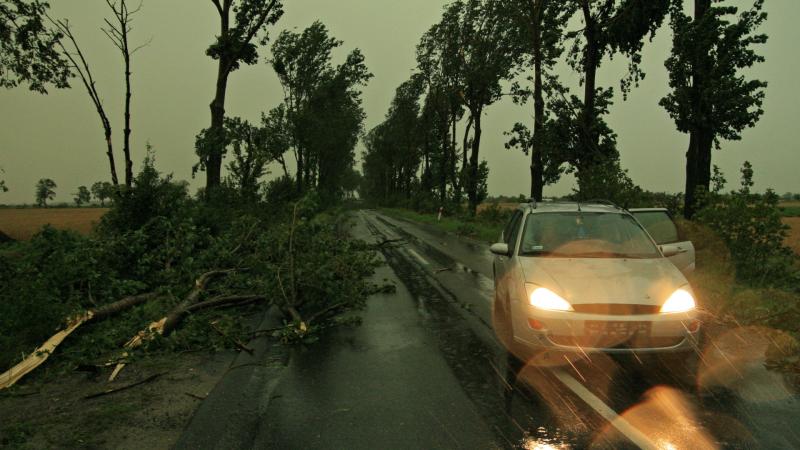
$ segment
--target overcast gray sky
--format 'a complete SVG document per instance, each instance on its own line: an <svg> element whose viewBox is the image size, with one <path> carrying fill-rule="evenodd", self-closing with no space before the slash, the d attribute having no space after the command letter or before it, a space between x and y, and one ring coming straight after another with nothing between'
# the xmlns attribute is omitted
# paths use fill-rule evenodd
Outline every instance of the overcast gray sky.
<svg viewBox="0 0 800 450"><path fill-rule="evenodd" d="M218 29L216 11L208 0L144 0L144 9L136 19L133 41L141 43L152 37L152 44L135 55L133 82L133 151L137 170L148 141L155 147L158 168L181 179L191 179L191 166L197 161L193 148L195 134L210 123L208 105L212 97L217 66L204 53ZM46 176L58 184L56 201L70 201L77 187L109 178L102 132L95 112L82 86L75 80L72 89L37 95L24 89L0 90L0 166L10 192L0 195L0 203L33 203L35 181ZM334 36L344 41L339 57L355 47L361 48L375 77L364 91L368 130L382 120L397 86L412 73L415 47L421 34L439 19L445 0L284 0L286 13L273 34L284 28L305 28L318 18L326 24ZM780 193L788 191L800 192L800 126L800 91L797 87L798 71L797 46L800 41L800 2L793 0L769 0L766 7L770 15L764 30L771 38L761 51L768 61L749 73L769 82L764 117L755 129L746 131L741 142L724 142L722 151L714 152L714 160L733 182L743 161L750 160L755 168L757 189L772 187ZM665 27L645 49L643 62L648 77L626 102L618 97L608 120L617 133L622 162L637 183L649 190L680 192L684 183L683 166L688 137L675 131L674 124L656 102L668 92L664 62L670 49L670 30ZM107 10L102 0L50 0L54 16L69 18L95 72L99 89L114 127L116 148L121 152L123 89L121 58L99 29ZM517 121L531 122L529 110L504 101L487 109L482 155L490 164L489 190L491 195L528 193L529 189L528 159L520 152L505 150L503 133ZM263 63L234 72L229 83L227 113L254 120L280 102L283 94L271 67ZM616 86L626 64L619 58L600 67L599 83ZM574 182L569 176L546 191L546 195L568 193ZM562 68L562 78L576 87L578 76ZM261 50L262 62L269 54L267 49ZM191 182L199 188L203 176ZM730 2L746 6L752 1Z"/></svg>

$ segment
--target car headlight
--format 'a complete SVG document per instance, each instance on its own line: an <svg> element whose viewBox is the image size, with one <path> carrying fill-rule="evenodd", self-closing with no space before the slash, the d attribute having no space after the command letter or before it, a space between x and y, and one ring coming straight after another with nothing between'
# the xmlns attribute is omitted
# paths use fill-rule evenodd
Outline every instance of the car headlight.
<svg viewBox="0 0 800 450"><path fill-rule="evenodd" d="M558 295L548 289L541 287L527 285L529 296L529 301L532 306L541 309L555 311L572 311L573 309L569 302L565 300Z"/></svg>
<svg viewBox="0 0 800 450"><path fill-rule="evenodd" d="M671 295L661 308L661 313L675 313L686 312L695 309L696 303L692 295L687 291L683 289L678 289Z"/></svg>

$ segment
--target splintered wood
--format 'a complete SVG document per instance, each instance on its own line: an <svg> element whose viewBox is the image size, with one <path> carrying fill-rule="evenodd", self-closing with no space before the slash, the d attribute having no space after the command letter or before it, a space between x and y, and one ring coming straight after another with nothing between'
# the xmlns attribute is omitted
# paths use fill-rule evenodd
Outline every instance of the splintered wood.
<svg viewBox="0 0 800 450"><path fill-rule="evenodd" d="M93 318L94 313L90 311L79 317L69 322L66 328L55 334L25 359L4 373L0 375L0 389L5 389L12 386L23 377L41 365L48 359L50 355L65 339L79 327Z"/></svg>

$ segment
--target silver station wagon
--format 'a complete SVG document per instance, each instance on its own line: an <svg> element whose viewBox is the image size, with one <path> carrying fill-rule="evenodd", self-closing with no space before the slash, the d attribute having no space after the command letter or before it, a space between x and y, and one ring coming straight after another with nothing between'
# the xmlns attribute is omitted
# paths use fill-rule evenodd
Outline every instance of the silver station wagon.
<svg viewBox="0 0 800 450"><path fill-rule="evenodd" d="M531 203L520 205L505 228L499 242L490 247L494 257L495 297L493 311L494 328L501 342L520 357L530 358L539 350L554 350L584 354L595 352L616 353L673 353L677 356L693 354L701 328L693 292L680 268L687 272L694 269L694 249L690 242L680 242L674 225L665 210L655 209L629 211L605 202L571 203ZM659 235L660 244L642 223L648 223L653 234Z"/></svg>

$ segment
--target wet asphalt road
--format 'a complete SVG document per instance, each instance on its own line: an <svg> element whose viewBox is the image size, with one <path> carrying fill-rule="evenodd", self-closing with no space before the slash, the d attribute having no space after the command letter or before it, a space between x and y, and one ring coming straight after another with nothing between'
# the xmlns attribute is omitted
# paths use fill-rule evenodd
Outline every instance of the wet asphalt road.
<svg viewBox="0 0 800 450"><path fill-rule="evenodd" d="M596 355L578 360L523 364L509 357L496 340L491 328L492 258L486 246L451 236L432 228L386 217L370 210L356 213L352 234L371 243L399 239L383 249L387 264L375 274L375 282L389 281L398 285L395 294L378 294L369 300L361 326L338 329L314 346L292 349L288 365L279 375L271 371L268 394L252 395L253 412L248 421L246 441L204 441L204 448L447 448L769 448L800 448L800 401L779 376L762 368L765 343L751 337L745 329L723 332L705 347L698 377L686 382L683 370L652 359ZM213 418L194 417L195 428L214 429Z"/></svg>

